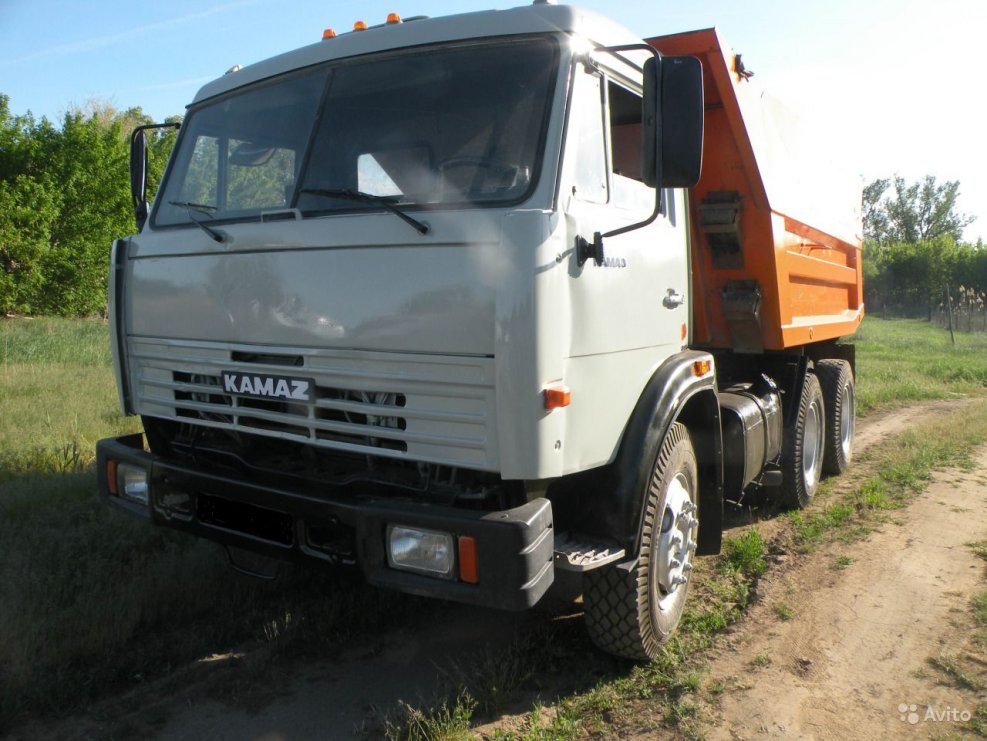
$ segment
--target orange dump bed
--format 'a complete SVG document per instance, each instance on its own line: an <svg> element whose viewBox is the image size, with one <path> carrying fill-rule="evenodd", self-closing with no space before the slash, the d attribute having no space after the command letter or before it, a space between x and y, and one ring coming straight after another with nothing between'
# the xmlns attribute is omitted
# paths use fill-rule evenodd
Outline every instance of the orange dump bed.
<svg viewBox="0 0 987 741"><path fill-rule="evenodd" d="M766 95L746 78L744 66L712 28L647 40L665 55L688 55L700 58L704 71L705 119L703 171L698 185L691 191L692 263L694 296L693 339L694 345L748 352L779 350L854 334L863 316L861 248L861 186L858 178L843 175L824 154L838 145L821 137L806 138L796 117Z"/></svg>

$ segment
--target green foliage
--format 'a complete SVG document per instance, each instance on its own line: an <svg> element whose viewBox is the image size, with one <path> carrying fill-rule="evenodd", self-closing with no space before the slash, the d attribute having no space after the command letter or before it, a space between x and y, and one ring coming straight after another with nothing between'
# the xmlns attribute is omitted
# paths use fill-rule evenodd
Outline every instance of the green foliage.
<svg viewBox="0 0 987 741"><path fill-rule="evenodd" d="M33 299L41 294L43 283L41 263L51 241L51 227L59 209L52 190L27 176L19 175L9 180L0 182L0 315L17 310L31 312Z"/></svg>
<svg viewBox="0 0 987 741"><path fill-rule="evenodd" d="M86 110L74 109L66 113L59 129L43 117L39 122L29 115L11 115L8 96L0 94L0 315L11 313L80 316L101 314L105 311L108 256L112 240L134 231L128 174L129 132L133 127L150 121L138 108L120 112L107 105L91 103ZM175 134L171 132L150 138L153 152L149 176L151 192L156 188Z"/></svg>
<svg viewBox="0 0 987 741"><path fill-rule="evenodd" d="M963 229L975 219L957 211L958 180L938 184L934 176L927 176L920 181L909 185L903 178L877 179L863 189L864 263L864 282L868 309L886 314L932 318L935 310L943 302L947 286L972 285L987 290L987 253L981 244L973 245L962 243Z"/></svg>
<svg viewBox="0 0 987 741"><path fill-rule="evenodd" d="M934 240L940 237L951 237L955 242L961 241L963 230L974 218L956 211L956 201L959 194L959 181L951 181L938 184L934 176L926 175L921 182L909 184L901 177L875 180L864 188L864 228L866 237L879 243L907 243L912 244L926 240ZM888 186L892 186L892 194L885 197Z"/></svg>

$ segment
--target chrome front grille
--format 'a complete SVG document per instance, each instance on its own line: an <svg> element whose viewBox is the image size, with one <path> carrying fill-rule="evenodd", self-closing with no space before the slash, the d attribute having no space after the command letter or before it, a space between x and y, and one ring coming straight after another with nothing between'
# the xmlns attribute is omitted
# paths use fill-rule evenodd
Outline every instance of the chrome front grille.
<svg viewBox="0 0 987 741"><path fill-rule="evenodd" d="M494 418L493 361L489 358L449 358L349 351L307 351L304 357L266 349L261 353L250 347L130 338L131 369L139 413L225 429L298 440L316 446L495 471L497 458ZM316 381L311 403L253 397L227 393L222 384L222 370L301 375ZM279 357L298 358L288 369Z"/></svg>

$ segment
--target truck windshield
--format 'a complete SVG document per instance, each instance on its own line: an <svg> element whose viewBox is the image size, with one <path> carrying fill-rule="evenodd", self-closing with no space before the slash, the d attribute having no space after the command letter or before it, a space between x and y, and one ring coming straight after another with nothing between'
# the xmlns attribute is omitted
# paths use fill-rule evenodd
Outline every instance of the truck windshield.
<svg viewBox="0 0 987 741"><path fill-rule="evenodd" d="M188 203L202 208L208 223L256 218L263 212L296 207L306 216L354 210L383 210L378 199L334 198L328 193L350 191L381 197L405 210L420 207L465 208L478 205L519 203L531 193L536 181L558 63L558 45L549 37L426 49L337 62L254 85L191 110L173 164L156 202L153 226L191 224Z"/></svg>

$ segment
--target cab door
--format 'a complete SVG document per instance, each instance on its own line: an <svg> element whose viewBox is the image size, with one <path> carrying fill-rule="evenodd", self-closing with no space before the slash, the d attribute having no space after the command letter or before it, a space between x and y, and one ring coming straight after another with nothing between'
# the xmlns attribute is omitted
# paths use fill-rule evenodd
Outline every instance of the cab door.
<svg viewBox="0 0 987 741"><path fill-rule="evenodd" d="M574 253L570 269L570 286L572 333L570 357L576 357L650 349L642 360L652 367L684 346L689 302L689 280L686 220L683 191L665 190L662 212L651 224L603 239L604 257L600 265L592 258L580 264ZM646 221L655 208L656 190L643 183L641 75L622 64L619 70L579 63L575 71L560 202L566 215L569 243L574 246L578 237L592 242L595 235Z"/></svg>

